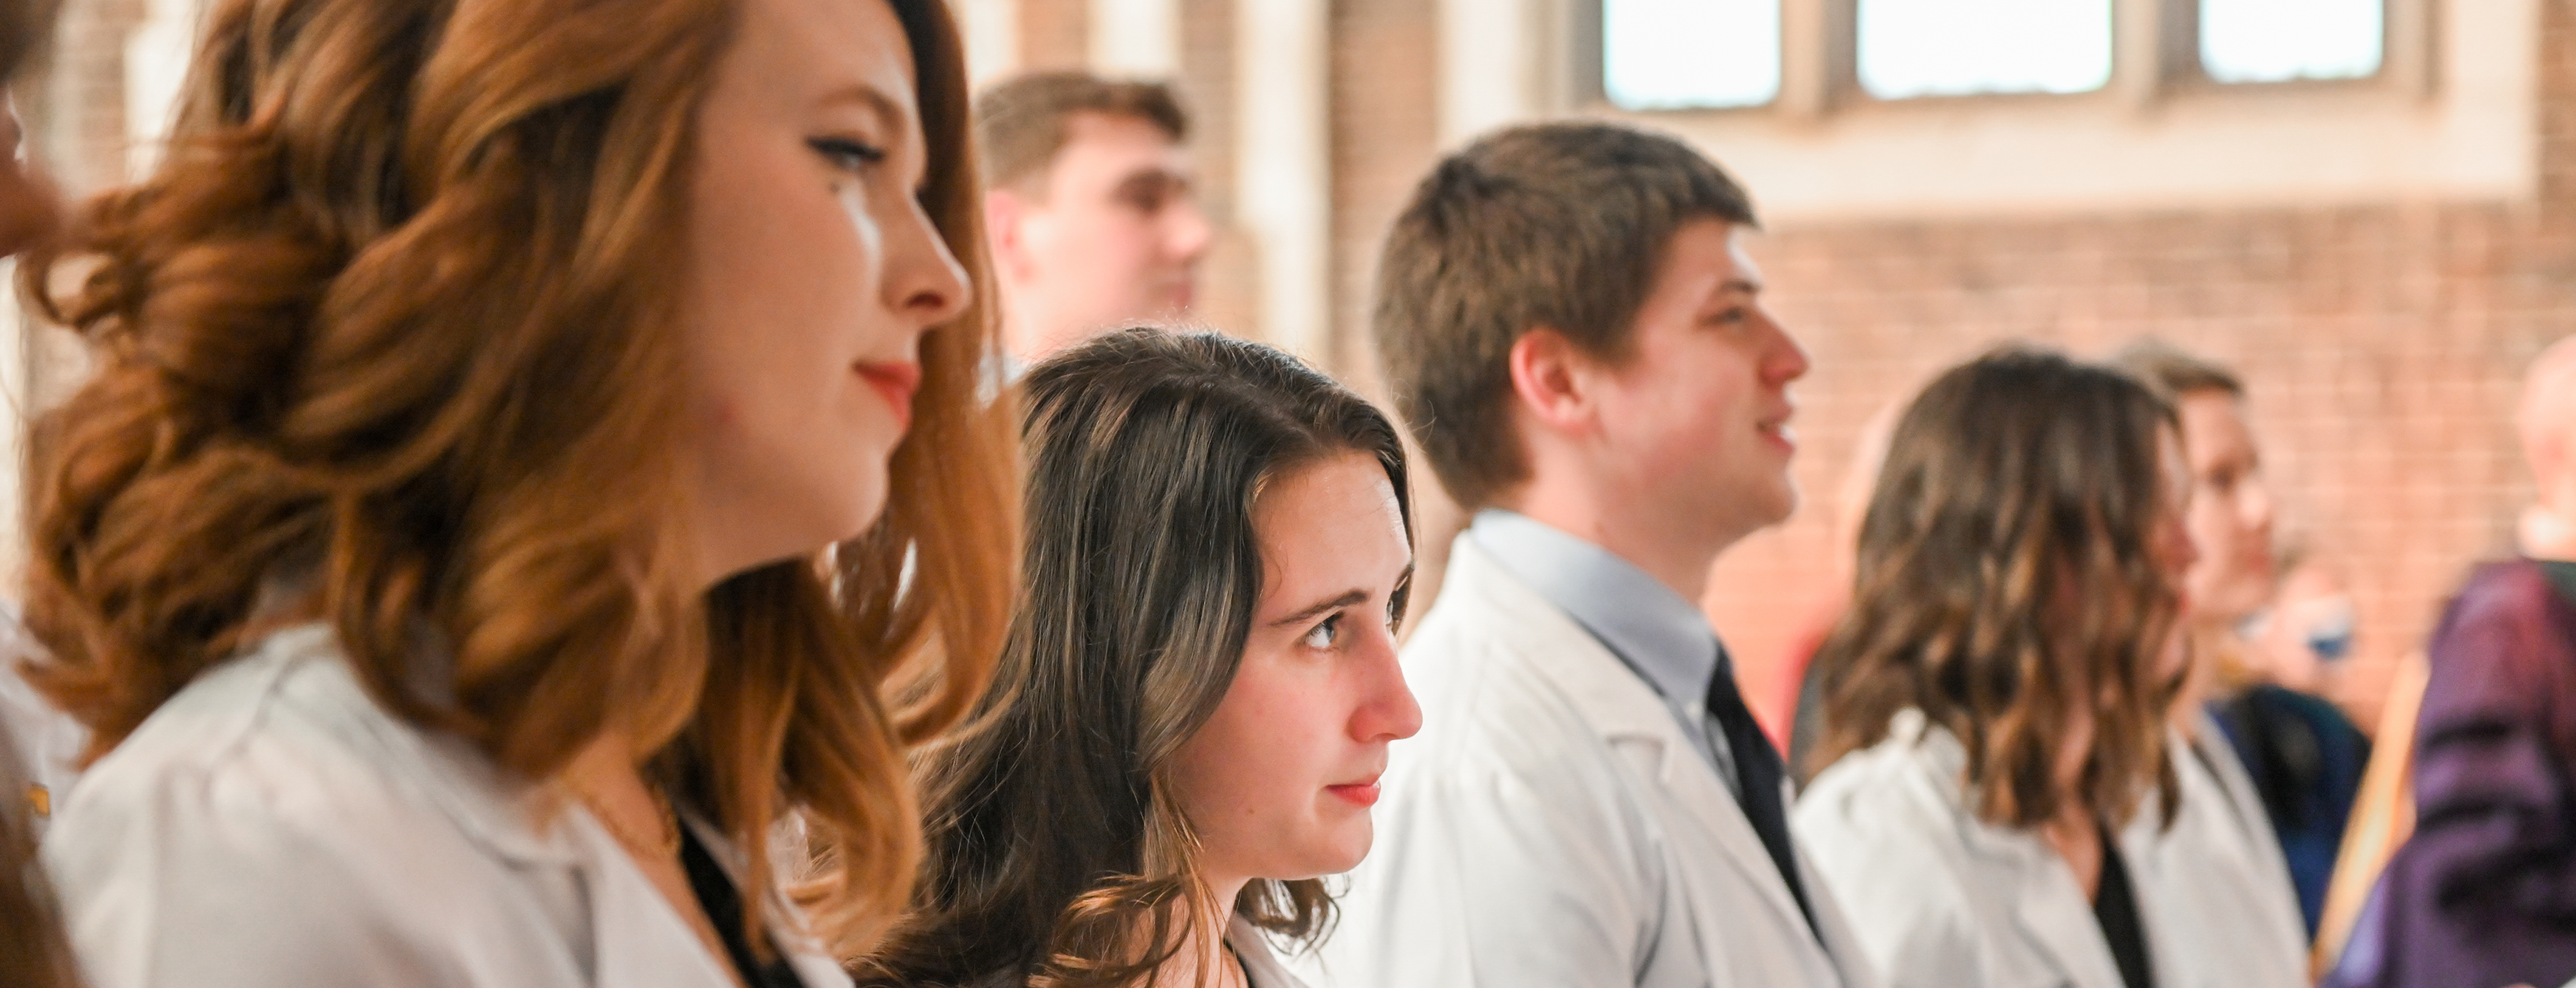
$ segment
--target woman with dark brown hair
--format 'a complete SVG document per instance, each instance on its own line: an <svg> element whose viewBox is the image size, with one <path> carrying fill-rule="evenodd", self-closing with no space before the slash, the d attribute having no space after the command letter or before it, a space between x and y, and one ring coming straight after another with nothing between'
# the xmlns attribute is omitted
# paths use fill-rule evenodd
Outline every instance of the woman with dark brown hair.
<svg viewBox="0 0 2576 988"><path fill-rule="evenodd" d="M935 0L226 0L211 9L166 161L147 181L88 206L63 250L30 264L25 285L89 342L96 376L36 426L31 484L29 623L58 658L40 683L95 731L97 760L56 821L45 852L81 955L99 985L832 985L906 902L920 836L903 760L979 695L1008 616L1017 515L1008 411L977 399L995 333L978 295L980 244L959 38Z"/></svg>
<svg viewBox="0 0 2576 988"><path fill-rule="evenodd" d="M1793 820L1799 839L1846 908L1866 950L1892 986L2059 984L2098 988L2232 984L2221 958L2198 951L2173 883L2187 880L2157 845L2179 793L2167 754L2167 713L2183 672L2175 649L2179 578L2195 555L2182 519L2190 488L2172 410L2132 378L2033 349L2005 349L1946 372L1901 417L1861 528L1852 606L1820 651L1825 699L1819 774L1801 797Z"/></svg>
<svg viewBox="0 0 2576 988"><path fill-rule="evenodd" d="M1331 904L1318 878L1354 867L1372 842L1370 811L1391 742L1414 734L1421 716L1397 669L1394 634L1413 568L1405 453L1390 422L1364 401L1283 352L1210 333L1174 336L1143 328L1102 337L1039 364L1025 379L1029 468L1025 599L994 682L967 729L929 755L922 770L931 840L915 912L859 970L863 985L1296 988L1269 941L1312 942L1329 923Z"/></svg>

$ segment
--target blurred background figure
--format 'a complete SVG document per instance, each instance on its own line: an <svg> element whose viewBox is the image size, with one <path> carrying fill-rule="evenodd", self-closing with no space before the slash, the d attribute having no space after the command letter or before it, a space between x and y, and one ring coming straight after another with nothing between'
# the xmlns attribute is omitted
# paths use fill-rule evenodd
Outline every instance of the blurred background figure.
<svg viewBox="0 0 2576 988"><path fill-rule="evenodd" d="M975 107L984 179L986 220L1001 298L1006 345L1015 360L1030 363L1089 336L1127 325L1188 319L1196 296L1199 264L1213 242L1213 231L1197 200L1187 115L1169 85L1161 82L1110 80L1079 72L1045 72L1014 78L982 92Z"/></svg>
<svg viewBox="0 0 2576 988"><path fill-rule="evenodd" d="M2349 585L2341 569L2305 545L2295 544L2284 548L2279 559L2279 580L2269 607L2242 626L2250 647L2247 662L2270 680L2290 689L2321 696L2331 695L2343 676L2344 662L2352 653L2358 618Z"/></svg>
<svg viewBox="0 0 2576 988"><path fill-rule="evenodd" d="M78 724L41 699L23 677L22 664L33 655L33 643L20 624L15 606L0 607L0 984L18 988L71 988L80 982L78 968L61 926L49 883L35 861L36 845L55 800L72 776L72 761L87 736ZM0 255L15 256L52 234L62 222L59 198L50 179L34 164L16 108L16 92L25 66L47 48L55 23L56 0L0 0L0 143L9 152L0 159Z"/></svg>
<svg viewBox="0 0 2576 988"><path fill-rule="evenodd" d="M2192 483L2171 409L2130 376L2047 352L2014 347L1968 363L1935 380L1900 418L1861 529L1853 605L1818 656L1824 700L1823 768L1797 803L1797 834L1851 914L1872 961L1893 986L2046 983L2102 988L2212 983L2290 988L2305 983L2300 936L2283 887L2274 920L2231 907L2251 897L2246 875L2286 885L2277 868L2261 876L2243 841L2176 815L2212 791L2168 743L2173 683L2185 673L2174 643L2186 574L2196 558L2185 515Z"/></svg>
<svg viewBox="0 0 2576 988"><path fill-rule="evenodd" d="M2277 682L2263 654L2242 634L2249 621L2276 600L2275 505L2262 473L2260 449L2247 417L2245 387L2234 372L2151 338L2123 348L2112 360L2172 403L2179 418L2193 487L2187 518L2199 557L2184 578L2185 625L2191 664L2177 724L2197 742L2205 732L2202 706L2249 777L2295 887L2306 933L2314 936L2327 887L2369 752L2369 741L2333 703Z"/></svg>
<svg viewBox="0 0 2576 988"><path fill-rule="evenodd" d="M2518 983L2553 986L2576 976L2576 782L2576 336L2554 343L2535 360L2525 380L2518 425L2537 494L2519 524L2520 555L2475 568L2437 626L2427 650L2429 673L2414 737L2415 822L2413 834L2389 862L2329 985L2422 988L2477 988Z"/></svg>

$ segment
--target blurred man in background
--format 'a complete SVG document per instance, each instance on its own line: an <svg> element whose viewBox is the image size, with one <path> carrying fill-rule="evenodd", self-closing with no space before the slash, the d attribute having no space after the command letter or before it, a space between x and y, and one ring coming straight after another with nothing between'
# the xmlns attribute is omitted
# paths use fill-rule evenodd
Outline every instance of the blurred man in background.
<svg viewBox="0 0 2576 988"><path fill-rule="evenodd" d="M2274 599L2278 583L2274 544L2274 504L2263 478L2260 452L2246 415L2244 384L2232 371L2162 342L2145 339L2122 350L2113 361L2172 401L2181 420L2194 489L2186 520L2201 556L2185 577L2193 663L2187 686L2186 733L2206 734L2197 709L2202 704L2249 778L2293 883L2305 931L2312 938L2369 751L2368 740L2332 702L2276 682L2240 630Z"/></svg>
<svg viewBox="0 0 2576 988"><path fill-rule="evenodd" d="M1169 86L1158 82L1110 81L1076 71L1018 76L983 93L975 107L986 193L986 218L1000 294L1006 347L1021 365L1093 335L1135 323L1185 320L1194 302L1199 264L1213 243L1213 231L1196 198L1186 115Z"/></svg>

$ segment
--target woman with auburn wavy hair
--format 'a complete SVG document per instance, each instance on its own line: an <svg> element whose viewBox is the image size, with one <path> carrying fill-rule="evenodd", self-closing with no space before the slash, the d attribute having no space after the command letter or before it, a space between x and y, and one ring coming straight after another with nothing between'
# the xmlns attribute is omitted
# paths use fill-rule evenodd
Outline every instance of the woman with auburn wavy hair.
<svg viewBox="0 0 2576 988"><path fill-rule="evenodd" d="M226 0L212 9L166 161L149 180L90 205L63 252L30 265L29 290L77 279L45 302L91 344L97 375L35 428L30 623L58 657L42 684L96 731L98 759L59 817L45 852L83 959L101 985L830 985L906 902L920 836L903 760L979 695L1008 617L1017 511L1009 413L976 397L995 333L965 266L981 262L960 42L937 0ZM779 846L790 818L807 848Z"/></svg>
<svg viewBox="0 0 2576 988"><path fill-rule="evenodd" d="M1372 840L1369 808L1392 741L1414 734L1421 716L1397 669L1394 635L1413 569L1405 453L1390 421L1360 398L1280 351L1210 333L1175 336L1134 328L1086 343L1038 365L1025 380L1029 469L1025 597L993 685L967 729L929 753L922 766L930 844L914 913L858 971L862 984L892 986L1179 986L1296 988L1265 935L1310 942L1328 926L1331 903L1318 877L1356 866Z"/></svg>
<svg viewBox="0 0 2576 988"><path fill-rule="evenodd" d="M1852 606L1819 651L1825 694L1819 774L1801 796L1793 818L1798 838L1847 909L1864 948L1892 986L2063 984L2092 988L2232 984L2221 958L2199 950L2178 909L2178 884L2190 881L2156 846L2179 793L2166 751L2166 719L2183 671L2175 648L2179 579L2195 556L2183 519L2190 487L2173 410L2130 377L2043 351L2007 348L1953 369L1931 383L1901 417L1861 528Z"/></svg>

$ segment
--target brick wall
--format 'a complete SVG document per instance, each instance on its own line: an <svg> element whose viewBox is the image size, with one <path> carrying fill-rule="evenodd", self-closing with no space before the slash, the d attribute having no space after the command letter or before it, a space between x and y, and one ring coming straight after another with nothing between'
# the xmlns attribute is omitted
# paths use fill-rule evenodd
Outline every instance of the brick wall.
<svg viewBox="0 0 2576 988"><path fill-rule="evenodd" d="M2576 9L2554 1L2544 15L2541 201L2534 203L2410 203L2368 207L2086 214L1976 221L1781 224L1754 247L1773 284L1772 303L1814 355L1816 369L1801 387L1799 480L1809 496L1793 520L1740 546L1721 561L1706 605L1737 651L1749 693L1773 716L1787 705L1797 662L1830 613L1837 585L1834 506L1862 423L1940 369L2005 339L2036 340L2095 355L2150 333L2235 365L2247 379L2286 538L2303 543L2350 585L2361 615L2355 655L2338 690L2367 724L2393 661L2417 647L2466 565L2509 549L2512 519L2530 490L2509 429L2520 369L2538 350L2576 324ZM1332 2L1335 368L1369 394L1383 394L1364 333L1376 240L1412 183L1436 157L1437 4L1429 0ZM1204 118L1222 119L1226 75L1223 33L1190 28L1185 73ZM1455 514L1433 493L1425 497L1425 578L1432 578ZM1248 269L1217 265L1206 317L1218 326L1248 310L1224 305ZM1187 26L1221 19L1226 0L1189 0ZM1214 171L1225 155L1201 150Z"/></svg>
<svg viewBox="0 0 2576 988"><path fill-rule="evenodd" d="M2521 366L2576 323L2576 2L2550 0L2541 29L2540 193L2535 203L2392 203L2365 207L2158 213L2083 213L1982 221L1783 223L1756 245L1777 311L1815 356L1815 370L1799 389L1803 509L1786 525L1744 543L1720 563L1707 605L1736 650L1749 691L1766 711L1785 707L1795 655L1816 630L1835 588L1834 502L1862 422L1942 367L2003 339L2036 339L2095 354L2150 332L2235 365L2246 375L2286 533L2314 547L2352 586L2363 619L2346 691L2366 724L2390 663L2416 647L2467 564L2508 548L2513 516L2530 491L2508 425ZM1364 328L1378 237L1415 180L1437 156L1437 0L1321 0L1331 13L1332 361L1363 392L1383 396ZM83 190L110 181L123 162L123 39L142 15L142 0L71 0L54 68L26 101L42 153ZM1181 82L1199 123L1197 146L1212 214L1221 222L1230 214L1237 127L1233 106L1236 35L1233 0L1180 0ZM1086 0L1022 0L1020 54L1026 67L1081 65L1088 49ZM1211 325L1243 331L1256 311L1257 245L1229 234L1211 260L1200 316ZM1424 583L1433 585L1455 512L1424 491Z"/></svg>
<svg viewBox="0 0 2576 988"><path fill-rule="evenodd" d="M1746 660L1748 689L1779 710L1795 690L1787 674L1833 604L1833 493L1845 478L1861 423L1945 366L2004 339L2033 339L2096 355L2150 333L2231 364L2245 375L2285 538L2309 546L2349 584L2361 617L2352 660L2335 693L2368 727L2396 659L2421 647L2442 605L2472 562L2511 551L2514 518L2531 494L2511 424L2522 368L2547 344L2576 330L2576 7L2560 2L2545 7L2539 129L2543 179L2539 202L2055 217L2015 221L1806 225L1778 229L1754 250L1772 281L1774 306L1812 353L1816 369L1799 389L1802 450L1797 469L1808 503L1787 525L1749 540L1721 561L1706 606Z"/></svg>

